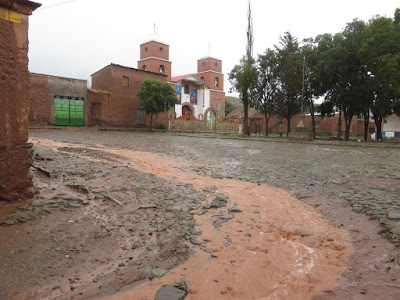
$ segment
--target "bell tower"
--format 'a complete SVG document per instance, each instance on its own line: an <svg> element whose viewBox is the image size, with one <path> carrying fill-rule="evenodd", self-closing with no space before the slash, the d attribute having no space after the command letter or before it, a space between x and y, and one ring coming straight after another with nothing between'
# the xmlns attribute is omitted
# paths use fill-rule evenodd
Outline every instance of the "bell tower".
<svg viewBox="0 0 400 300"><path fill-rule="evenodd" d="M153 39L144 43L140 45L140 59L138 62L138 69L149 71L157 73L161 73L167 75L167 81L170 82L171 80L171 61L169 61L169 45Z"/></svg>
<svg viewBox="0 0 400 300"><path fill-rule="evenodd" d="M198 60L197 74L196 74L199 78L203 80L208 87L210 92L210 106L216 110L219 117L223 117L225 114L225 103L224 80L224 75L222 72L222 61L216 58L209 56L202 58Z"/></svg>
<svg viewBox="0 0 400 300"><path fill-rule="evenodd" d="M224 84L224 76L222 72L222 61L216 58L208 56L209 57L204 57L198 60L197 74L196 75L204 81L211 90L224 91L223 82Z"/></svg>

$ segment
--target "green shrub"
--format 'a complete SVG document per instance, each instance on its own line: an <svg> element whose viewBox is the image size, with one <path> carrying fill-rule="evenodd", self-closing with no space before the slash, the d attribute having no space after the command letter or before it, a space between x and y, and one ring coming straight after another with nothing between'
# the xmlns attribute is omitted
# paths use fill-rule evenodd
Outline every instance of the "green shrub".
<svg viewBox="0 0 400 300"><path fill-rule="evenodd" d="M159 125L159 129L163 130L167 130L168 128L166 124L162 123Z"/></svg>

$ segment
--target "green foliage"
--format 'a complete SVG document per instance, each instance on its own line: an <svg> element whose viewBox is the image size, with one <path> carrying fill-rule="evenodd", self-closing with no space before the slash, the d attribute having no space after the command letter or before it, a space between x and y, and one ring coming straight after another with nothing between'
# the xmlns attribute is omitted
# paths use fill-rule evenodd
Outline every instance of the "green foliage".
<svg viewBox="0 0 400 300"><path fill-rule="evenodd" d="M254 61L250 59L250 62L243 58L239 64L235 66L229 74L229 80L232 86L232 90L236 91L238 92L243 103L244 111L244 126L247 127L247 114L249 106L253 101L254 93L256 87L257 81L258 76L256 67L254 65Z"/></svg>
<svg viewBox="0 0 400 300"><path fill-rule="evenodd" d="M225 102L225 114L227 114L231 112L235 109L235 106L231 103L232 102L228 100L230 99L226 99Z"/></svg>
<svg viewBox="0 0 400 300"><path fill-rule="evenodd" d="M288 32L286 32L284 36L280 38L280 46L275 46L277 53L278 66L277 69L277 76L280 82L280 93L278 93L276 110L277 114L283 118L287 119L287 132L290 132L290 118L300 112L302 81L302 59L299 46L297 39Z"/></svg>
<svg viewBox="0 0 400 300"><path fill-rule="evenodd" d="M397 107L400 106L400 31L399 16L400 12L397 8L394 19L383 17L377 17L370 20L366 37L360 52L360 56L367 69L369 76L369 86L373 93L369 106L372 112L377 128L378 139L382 139L381 130L381 126L382 122L388 115L392 114L392 108L397 112Z"/></svg>
<svg viewBox="0 0 400 300"><path fill-rule="evenodd" d="M162 112L167 111L174 105L178 102L175 93L174 89L167 83L163 83L152 79L146 78L137 93L137 97L140 99L139 103L144 109L146 113L151 115L151 124L152 122L152 117L157 114Z"/></svg>
<svg viewBox="0 0 400 300"><path fill-rule="evenodd" d="M277 100L279 99L278 78L278 72L277 74L278 64L277 55L275 51L271 49L267 49L264 54L258 56L257 64L258 78L256 86L254 101L253 105L260 113L264 114L265 119L266 123L266 129L265 134L268 135L268 126L269 120L272 114L276 111L277 105Z"/></svg>
<svg viewBox="0 0 400 300"><path fill-rule="evenodd" d="M166 124L162 123L159 125L159 129L163 130L167 130L168 128Z"/></svg>

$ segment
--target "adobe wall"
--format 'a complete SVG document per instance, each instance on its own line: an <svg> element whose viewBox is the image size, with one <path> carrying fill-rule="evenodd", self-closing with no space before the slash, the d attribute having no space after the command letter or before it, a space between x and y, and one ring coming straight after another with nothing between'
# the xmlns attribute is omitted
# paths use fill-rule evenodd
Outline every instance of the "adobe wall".
<svg viewBox="0 0 400 300"><path fill-rule="evenodd" d="M30 80L30 93L29 98L30 100L29 123L50 124L51 108L51 100L50 95L48 89L48 82L47 77L43 76L39 76L31 73Z"/></svg>
<svg viewBox="0 0 400 300"><path fill-rule="evenodd" d="M239 128L240 124L235 122L234 123L224 122L216 122L216 130L208 130L206 121L196 121L174 120L169 120L169 127L171 131L178 131L201 132L208 132L231 133L238 133Z"/></svg>
<svg viewBox="0 0 400 300"><path fill-rule="evenodd" d="M88 126L99 125L108 125L109 113L111 111L112 99L112 94L107 91L91 89L88 89L88 102L87 107L88 107L87 111L88 115Z"/></svg>
<svg viewBox="0 0 400 300"><path fill-rule="evenodd" d="M139 103L139 99L136 95L145 78L149 78L163 82L167 82L167 76L126 67L114 65L110 65L92 75L92 85L93 89L107 91L111 93L111 105L105 106L101 110L104 114L104 118L109 126L128 127L137 127L137 109L140 108ZM162 123L166 125L168 124L168 112L164 112L153 118L153 127L157 127ZM129 85L125 87L122 83L122 77L124 76L129 78ZM150 115L145 115L145 123L146 127L150 127Z"/></svg>
<svg viewBox="0 0 400 300"><path fill-rule="evenodd" d="M33 196L32 179L29 169L32 163L30 155L30 149L31 145L26 143L28 139L29 88L28 54L28 17L34 9L41 5L26 1L0 1L0 9L7 9L6 14L1 14L0 21L0 89L1 93L0 126L0 199L8 201ZM21 14L20 15L10 14L10 11Z"/></svg>
<svg viewBox="0 0 400 300"><path fill-rule="evenodd" d="M29 96L30 100L30 106L29 121L38 123L55 125L54 106L54 96L79 97L84 98L85 106L85 124L86 126L88 117L87 112L87 81L83 80L35 73L30 73L30 92Z"/></svg>
<svg viewBox="0 0 400 300"><path fill-rule="evenodd" d="M316 133L325 133L334 136L338 135L339 114L333 115L335 116L322 118L319 116L315 116L316 128ZM286 119L282 119L274 116L269 120L269 131L273 133L286 133L287 129L287 124ZM350 135L360 136L364 136L364 125L363 120L359 119L355 116L354 116L351 123L350 130ZM300 114L291 118L291 132L295 131L297 125L301 119L301 115ZM308 131L312 131L312 121L311 116L305 116L303 122ZM265 119L262 115L261 119L260 117L254 118L258 120L253 122L253 124L257 123L261 123L261 130L265 132ZM344 136L345 130L345 124L343 114L342 116L342 136ZM375 128L375 124L370 123L369 128ZM249 121L252 122L252 119Z"/></svg>

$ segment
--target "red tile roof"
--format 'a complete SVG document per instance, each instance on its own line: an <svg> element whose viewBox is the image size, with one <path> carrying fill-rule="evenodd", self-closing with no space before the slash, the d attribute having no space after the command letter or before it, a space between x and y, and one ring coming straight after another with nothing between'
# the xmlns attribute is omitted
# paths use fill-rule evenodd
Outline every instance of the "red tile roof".
<svg viewBox="0 0 400 300"><path fill-rule="evenodd" d="M180 81L180 80L192 75L195 75L193 74L185 74L187 75L176 76L171 78L171 82L175 82Z"/></svg>

